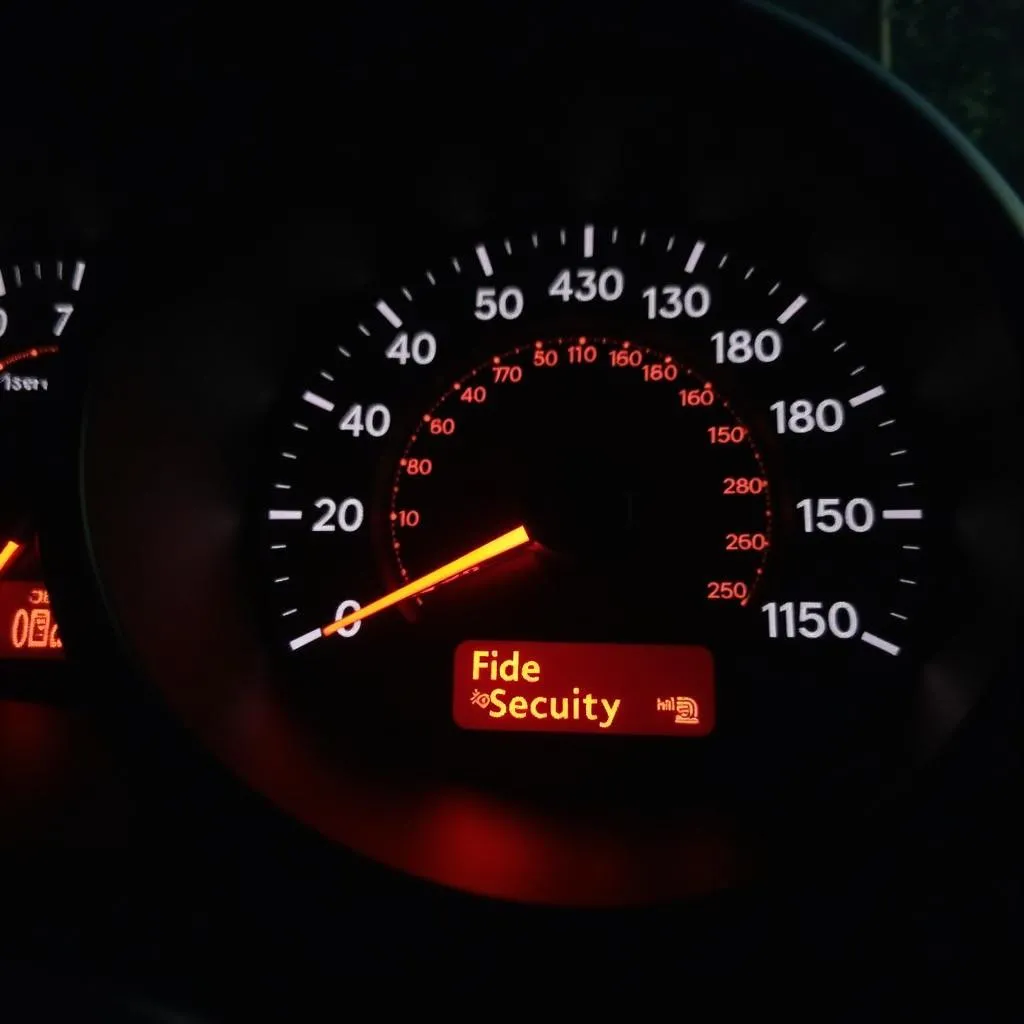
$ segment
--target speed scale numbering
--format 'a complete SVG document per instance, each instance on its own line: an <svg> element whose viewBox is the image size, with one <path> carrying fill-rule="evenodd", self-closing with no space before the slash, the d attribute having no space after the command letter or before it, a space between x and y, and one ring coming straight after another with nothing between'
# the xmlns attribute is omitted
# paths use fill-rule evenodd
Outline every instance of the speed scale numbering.
<svg viewBox="0 0 1024 1024"><path fill-rule="evenodd" d="M411 622L430 622L431 609L457 638L462 614L477 627L491 613L494 634L590 639L703 644L719 658L747 636L766 641L856 643L888 657L900 656L920 574L923 489L913 470L908 430L883 372L861 362L856 341L834 328L821 302L737 254L682 234L587 224L484 241L369 300L362 319L316 354L299 391L286 401L273 446L262 542L269 562L270 604L283 651L385 644ZM520 544L470 565L464 560L519 529Z"/></svg>

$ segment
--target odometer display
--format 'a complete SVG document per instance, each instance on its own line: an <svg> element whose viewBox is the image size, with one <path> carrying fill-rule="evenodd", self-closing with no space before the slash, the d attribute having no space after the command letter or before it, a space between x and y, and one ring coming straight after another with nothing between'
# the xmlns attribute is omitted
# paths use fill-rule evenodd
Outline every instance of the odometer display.
<svg viewBox="0 0 1024 1024"><path fill-rule="evenodd" d="M914 468L912 425L901 415L899 367L871 364L838 309L756 260L691 233L588 224L479 241L356 306L350 324L327 323L276 423L258 515L266 610L299 702L320 707L354 745L373 750L366 723L384 723L411 744L444 736L436 761L448 773L484 774L477 744L472 765L460 763L460 744L472 742L452 721L452 663L459 646L479 636L501 643L646 645L705 649L713 661L718 704L713 737L754 743L802 733L841 752L897 699L914 657L914 612L926 588L926 486ZM640 662L630 671L616 660L615 699L649 700ZM707 733L682 727L663 731L678 739ZM493 556L488 546L523 532ZM580 693L595 689L581 667Z"/></svg>

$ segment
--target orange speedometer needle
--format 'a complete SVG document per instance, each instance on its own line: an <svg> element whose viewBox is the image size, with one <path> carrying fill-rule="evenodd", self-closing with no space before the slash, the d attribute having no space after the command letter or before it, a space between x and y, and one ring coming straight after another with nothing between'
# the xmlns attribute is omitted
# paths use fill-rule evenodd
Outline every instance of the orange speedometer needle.
<svg viewBox="0 0 1024 1024"><path fill-rule="evenodd" d="M397 589L386 595L322 628L322 635L328 636L347 626L373 615L450 579L464 572L528 542L530 538L524 526L520 526L495 538Z"/></svg>
<svg viewBox="0 0 1024 1024"><path fill-rule="evenodd" d="M0 573L2 573L8 565L18 554L24 546L15 540L8 540L0 550Z"/></svg>

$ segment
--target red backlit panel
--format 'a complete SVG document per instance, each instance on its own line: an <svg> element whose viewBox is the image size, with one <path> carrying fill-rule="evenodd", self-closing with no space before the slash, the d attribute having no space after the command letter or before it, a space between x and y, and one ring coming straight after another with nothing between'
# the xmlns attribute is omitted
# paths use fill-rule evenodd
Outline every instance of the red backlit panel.
<svg viewBox="0 0 1024 1024"><path fill-rule="evenodd" d="M61 658L63 654L57 626L52 614L49 595L44 585L37 581L0 581L0 658Z"/></svg>
<svg viewBox="0 0 1024 1024"><path fill-rule="evenodd" d="M710 651L698 646L586 644L477 640L461 642L454 654L453 718L462 729L636 735L701 736L712 731L715 718L713 662Z"/></svg>

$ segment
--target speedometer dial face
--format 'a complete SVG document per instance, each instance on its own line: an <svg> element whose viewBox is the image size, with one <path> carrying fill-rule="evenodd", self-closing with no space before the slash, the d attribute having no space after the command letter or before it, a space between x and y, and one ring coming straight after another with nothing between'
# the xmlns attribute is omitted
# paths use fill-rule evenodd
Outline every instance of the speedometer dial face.
<svg viewBox="0 0 1024 1024"><path fill-rule="evenodd" d="M589 223L475 240L353 306L350 320L326 317L275 424L254 517L265 615L298 702L369 759L383 754L382 732L430 755L431 769L497 786L513 760L517 782L541 776L566 751L588 768L583 787L641 762L656 770L686 747L719 759L720 778L730 773L727 752L740 742L799 773L803 750L830 751L839 766L907 693L929 586L928 485L915 467L915 431L901 400L902 369L881 359L863 317L858 324L765 259L686 230ZM611 735L622 737L603 769Z"/></svg>

